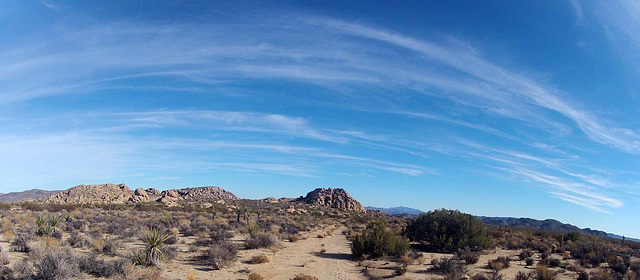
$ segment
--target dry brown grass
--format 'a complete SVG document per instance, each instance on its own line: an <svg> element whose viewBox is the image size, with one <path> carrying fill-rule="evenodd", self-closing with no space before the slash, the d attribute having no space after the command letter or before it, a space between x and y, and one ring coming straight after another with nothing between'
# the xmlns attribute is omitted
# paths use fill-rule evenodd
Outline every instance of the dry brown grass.
<svg viewBox="0 0 640 280"><path fill-rule="evenodd" d="M319 278L304 274L299 274L292 278L292 280L319 280L317 279Z"/></svg>
<svg viewBox="0 0 640 280"><path fill-rule="evenodd" d="M271 262L272 258L272 256L265 254L260 254L262 255L258 255L251 257L250 261L252 264L256 264L265 263Z"/></svg>

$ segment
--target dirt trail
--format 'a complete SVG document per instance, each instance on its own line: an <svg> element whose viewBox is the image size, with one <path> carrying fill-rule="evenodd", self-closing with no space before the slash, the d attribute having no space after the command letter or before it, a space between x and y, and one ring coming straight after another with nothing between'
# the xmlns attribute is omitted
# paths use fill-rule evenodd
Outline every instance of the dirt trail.
<svg viewBox="0 0 640 280"><path fill-rule="evenodd" d="M357 262L349 261L351 257L350 243L342 233L343 227L332 227L334 233L323 238L317 238L318 234L323 234L325 230L316 231L308 234L308 238L291 243L284 242L284 248L274 254L267 249L243 250L239 252L237 261L230 267L218 271L194 268L177 262L169 265L166 275L168 279L185 279L187 274L193 273L196 279L247 279L250 272L258 273L266 279L279 280L288 280L301 273L313 276L319 279L338 280L366 279L360 271L360 268L356 266ZM248 262L250 258L262 254L274 255L270 263L252 264Z"/></svg>
<svg viewBox="0 0 640 280"><path fill-rule="evenodd" d="M276 253L271 263L256 265L251 266L252 271L260 274L267 279L290 279L297 274L302 273L317 277L320 279L365 279L354 262L347 261L351 258L351 252L349 243L341 232L344 228L338 228L333 234L320 239L316 236L311 236L307 239L293 243L288 247Z"/></svg>

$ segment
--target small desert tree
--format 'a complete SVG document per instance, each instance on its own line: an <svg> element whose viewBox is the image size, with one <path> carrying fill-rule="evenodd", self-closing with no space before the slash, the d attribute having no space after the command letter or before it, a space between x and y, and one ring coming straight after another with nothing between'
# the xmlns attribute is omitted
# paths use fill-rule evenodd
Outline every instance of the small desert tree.
<svg viewBox="0 0 640 280"><path fill-rule="evenodd" d="M491 241L487 234L484 224L474 216L460 212L456 210L448 210L442 209L429 212L421 215L410 223L405 230L405 234L410 240L419 242L435 250L444 251L454 251L458 249L468 247L472 249L480 249L485 248L491 245Z"/></svg>
<svg viewBox="0 0 640 280"><path fill-rule="evenodd" d="M398 256L403 255L408 249L410 245L409 241L405 238L387 229L385 222L378 220L370 222L362 233L355 236L352 243L352 251L354 255L361 256L365 254L374 257L379 257L387 255Z"/></svg>

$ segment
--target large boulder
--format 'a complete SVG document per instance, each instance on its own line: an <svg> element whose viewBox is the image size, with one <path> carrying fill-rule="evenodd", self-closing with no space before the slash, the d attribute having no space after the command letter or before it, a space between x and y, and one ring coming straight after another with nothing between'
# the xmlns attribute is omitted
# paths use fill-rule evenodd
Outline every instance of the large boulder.
<svg viewBox="0 0 640 280"><path fill-rule="evenodd" d="M366 209L356 200L347 193L344 189L338 188L333 189L331 188L326 189L324 188L318 188L308 193L305 197L302 197L298 200L309 204L328 207L345 211L366 212Z"/></svg>

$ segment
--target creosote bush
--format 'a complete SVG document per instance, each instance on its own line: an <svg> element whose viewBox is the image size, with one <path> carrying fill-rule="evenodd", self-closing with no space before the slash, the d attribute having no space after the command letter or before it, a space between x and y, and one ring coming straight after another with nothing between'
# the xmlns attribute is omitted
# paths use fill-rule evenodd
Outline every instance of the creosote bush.
<svg viewBox="0 0 640 280"><path fill-rule="evenodd" d="M450 279L460 279L465 273L465 268L463 264L459 261L455 260L451 258L441 258L439 259L433 259L431 263L434 266L430 268L430 271L441 274L445 275L445 278Z"/></svg>
<svg viewBox="0 0 640 280"><path fill-rule="evenodd" d="M510 261L509 257L502 256L492 260L489 260L487 266L489 267L487 268L493 269L497 271L507 268L510 266Z"/></svg>
<svg viewBox="0 0 640 280"><path fill-rule="evenodd" d="M556 278L557 274L558 273L554 271L549 269L544 265L537 265L535 269L535 272L532 272L532 278L536 280L551 280Z"/></svg>
<svg viewBox="0 0 640 280"><path fill-rule="evenodd" d="M228 241L220 241L220 242L213 244L205 253L202 257L205 261L215 269L220 269L225 267L230 264L234 261L237 254L238 248L236 245Z"/></svg>
<svg viewBox="0 0 640 280"><path fill-rule="evenodd" d="M267 248L272 246L276 243L276 239L272 235L264 233L256 233L249 237L246 241L246 246L248 249Z"/></svg>
<svg viewBox="0 0 640 280"><path fill-rule="evenodd" d="M434 250L451 252L461 248L468 247L472 249L477 250L489 247L492 243L482 222L475 217L469 214L462 213L456 210L449 210L441 209L422 214L408 225L405 230L405 233L410 240L420 242Z"/></svg>
<svg viewBox="0 0 640 280"><path fill-rule="evenodd" d="M370 222L362 233L354 236L351 248L353 254L357 256L368 255L375 257L379 257L388 255L393 256L400 256L405 254L409 248L410 244L407 239L387 229L385 222L379 220Z"/></svg>
<svg viewBox="0 0 640 280"><path fill-rule="evenodd" d="M67 279L77 279L81 274L79 267L78 261L75 255L69 247L56 248L41 246L30 251L28 258L19 263L14 267L16 275L18 279L58 279L62 280Z"/></svg>
<svg viewBox="0 0 640 280"><path fill-rule="evenodd" d="M474 251L472 251L468 246L463 249L459 249L456 253L456 257L459 259L464 260L466 264L474 264L478 262L480 256L480 252Z"/></svg>
<svg viewBox="0 0 640 280"><path fill-rule="evenodd" d="M88 256L79 258L79 266L80 270L88 274L98 277L111 277L117 274L123 274L125 265L125 262L117 260L113 261L107 261L103 259L98 258L97 253L93 253Z"/></svg>

